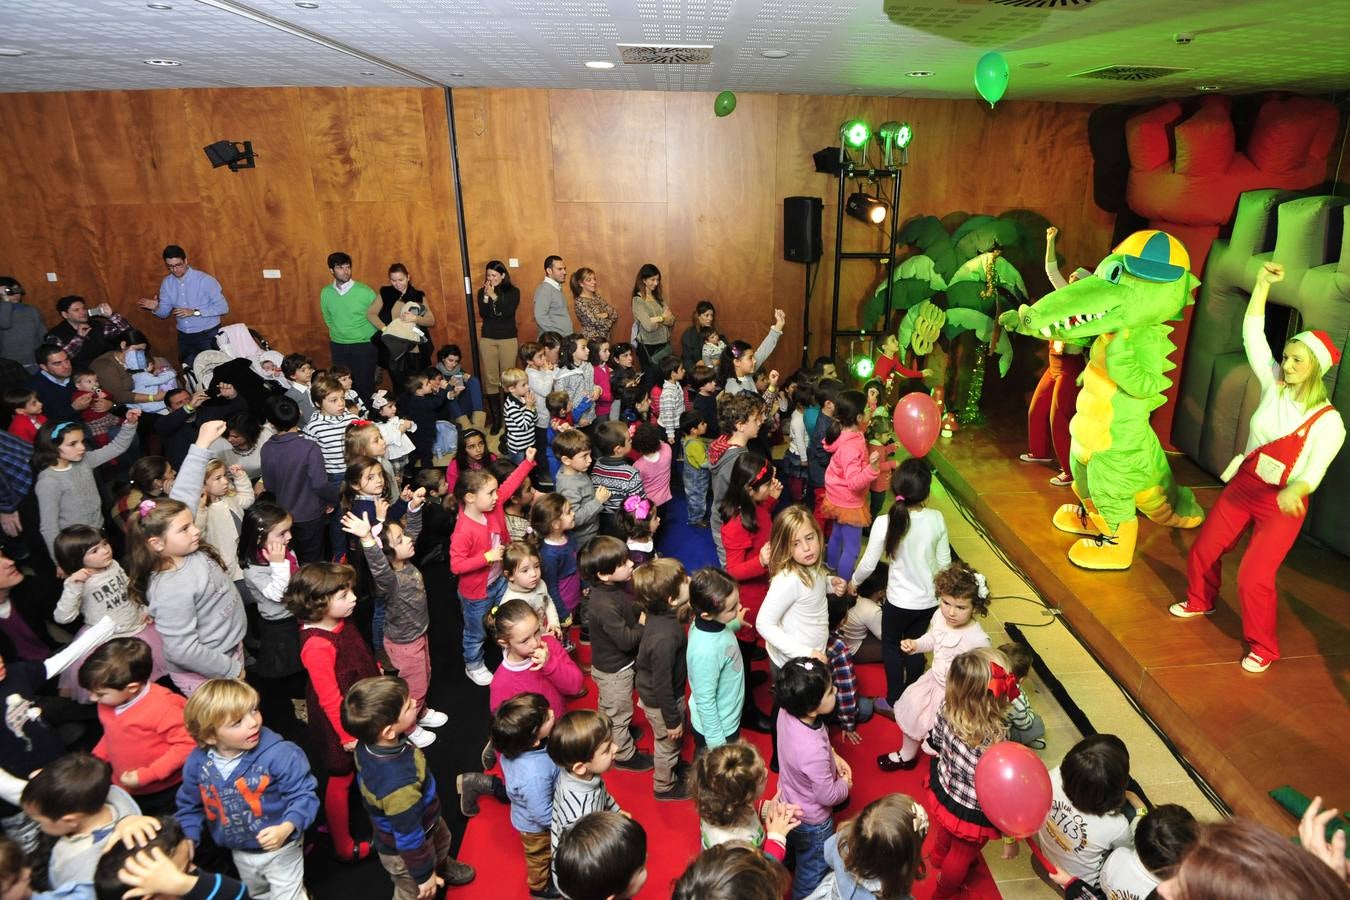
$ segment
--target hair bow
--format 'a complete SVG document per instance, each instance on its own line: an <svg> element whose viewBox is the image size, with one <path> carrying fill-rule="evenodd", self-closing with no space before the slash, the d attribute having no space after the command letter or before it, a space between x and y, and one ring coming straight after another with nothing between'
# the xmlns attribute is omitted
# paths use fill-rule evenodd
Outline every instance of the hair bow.
<svg viewBox="0 0 1350 900"><path fill-rule="evenodd" d="M623 506L624 511L634 515L637 520L642 521L647 519L652 509L652 505L650 501L635 495L631 495L625 499Z"/></svg>
<svg viewBox="0 0 1350 900"><path fill-rule="evenodd" d="M351 427L360 428L375 424L369 420L357 418L351 422Z"/></svg>
<svg viewBox="0 0 1350 900"><path fill-rule="evenodd" d="M156 501L151 499L145 499L138 505L137 510L139 516L142 520L152 511L157 507Z"/></svg>
<svg viewBox="0 0 1350 900"><path fill-rule="evenodd" d="M769 467L767 461L757 473L752 482L757 482L764 478L769 472Z"/></svg>
<svg viewBox="0 0 1350 900"><path fill-rule="evenodd" d="M1014 700L1021 696L1016 675L1005 670L1002 666L995 662L990 662L991 675L988 685L988 689L996 698Z"/></svg>
<svg viewBox="0 0 1350 900"><path fill-rule="evenodd" d="M913 822L913 830L915 834L921 836L927 833L929 826L929 820L927 812L921 804L917 802L912 802Z"/></svg>
<svg viewBox="0 0 1350 900"><path fill-rule="evenodd" d="M895 497L895 501L903 505L906 501L905 495L896 492Z"/></svg>
<svg viewBox="0 0 1350 900"><path fill-rule="evenodd" d="M727 349L733 359L739 359L745 351L732 344Z"/></svg>
<svg viewBox="0 0 1350 900"><path fill-rule="evenodd" d="M978 596L982 599L988 599L989 593L986 577L980 573L973 573L977 586L977 590Z"/></svg>
<svg viewBox="0 0 1350 900"><path fill-rule="evenodd" d="M628 435L631 439L634 435L640 423L638 420L631 421L628 426Z"/></svg>
<svg viewBox="0 0 1350 900"><path fill-rule="evenodd" d="M380 410L389 402L387 398L387 392L383 389L373 393L371 399L371 409Z"/></svg>

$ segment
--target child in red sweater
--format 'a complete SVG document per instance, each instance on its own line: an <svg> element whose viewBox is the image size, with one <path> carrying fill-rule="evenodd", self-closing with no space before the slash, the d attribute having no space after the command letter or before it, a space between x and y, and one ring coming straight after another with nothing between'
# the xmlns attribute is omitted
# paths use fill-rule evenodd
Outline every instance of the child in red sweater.
<svg viewBox="0 0 1350 900"><path fill-rule="evenodd" d="M2 396L4 408L10 412L12 419L8 431L28 443L33 444L37 432L47 420L43 414L43 403L32 389L25 387L7 389Z"/></svg>
<svg viewBox="0 0 1350 900"><path fill-rule="evenodd" d="M182 768L196 744L184 726L184 697L150 681L154 658L149 645L137 637L114 638L96 649L79 668L79 683L98 705L98 717L105 733L93 750L93 755L111 764L113 781L131 794L146 815L172 815L176 810L176 793L182 781Z"/></svg>
<svg viewBox="0 0 1350 900"><path fill-rule="evenodd" d="M489 695L489 708L494 713L506 701L523 693L537 693L545 696L557 719L566 713L566 697L578 694L583 688L583 673L554 636L542 632L539 616L525 599L507 600L487 614L485 625L502 649L503 661L494 676Z"/></svg>
<svg viewBox="0 0 1350 900"><path fill-rule="evenodd" d="M515 493L534 467L535 448L525 450L525 459L499 487L497 480L488 469L469 470L460 474L453 491L461 509L450 542L450 571L459 578L458 589L464 625L462 644L466 675L476 684L483 686L491 684L493 676L483 663L485 636L483 621L491 606L498 602L505 592L506 583L501 562L505 547L512 541L498 494L509 497Z"/></svg>

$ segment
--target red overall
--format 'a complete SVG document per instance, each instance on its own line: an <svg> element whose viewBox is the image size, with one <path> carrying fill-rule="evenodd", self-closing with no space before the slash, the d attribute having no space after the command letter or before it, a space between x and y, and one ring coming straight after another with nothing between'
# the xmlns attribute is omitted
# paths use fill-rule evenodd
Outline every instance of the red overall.
<svg viewBox="0 0 1350 900"><path fill-rule="evenodd" d="M1028 441L1030 456L1043 459L1055 458L1063 471L1070 472L1070 436L1069 423L1076 410L1076 401L1079 391L1078 381L1086 365L1086 354L1056 352L1054 348L1060 342L1052 342L1048 367L1039 380L1028 409Z"/></svg>
<svg viewBox="0 0 1350 900"><path fill-rule="evenodd" d="M1272 662L1279 658L1276 618L1277 604L1276 573L1303 526L1305 512L1294 516L1286 515L1278 508L1277 497L1302 451L1313 423L1333 407L1329 404L1308 418L1296 431L1268 443L1249 453L1205 520L1189 556L1187 608L1194 611L1213 609L1221 586L1222 556L1232 549L1249 525L1254 525L1251 540L1238 569L1238 591L1245 638L1254 653ZM1257 461L1263 455L1285 466L1278 485L1269 484L1256 475Z"/></svg>

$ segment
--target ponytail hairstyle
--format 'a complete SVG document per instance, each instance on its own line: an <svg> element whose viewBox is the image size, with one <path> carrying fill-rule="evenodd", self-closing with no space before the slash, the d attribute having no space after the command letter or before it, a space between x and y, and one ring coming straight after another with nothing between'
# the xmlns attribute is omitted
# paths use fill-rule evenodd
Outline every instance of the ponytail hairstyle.
<svg viewBox="0 0 1350 900"><path fill-rule="evenodd" d="M724 611L727 599L737 590L737 582L723 569L712 567L705 567L696 571L691 578L689 594L690 598L690 606L693 612L713 617Z"/></svg>
<svg viewBox="0 0 1350 900"><path fill-rule="evenodd" d="M345 511L350 510L359 493L359 484L365 474L373 470L379 470L384 477L384 488L381 495L386 501L393 502L393 488L382 464L377 460L368 456L356 456L351 459L344 474L339 496L341 509Z"/></svg>
<svg viewBox="0 0 1350 900"><path fill-rule="evenodd" d="M635 494L625 499L618 513L618 526L626 540L645 541L652 539L654 535L654 524L659 526L659 515L657 507L648 500Z"/></svg>
<svg viewBox="0 0 1350 900"><path fill-rule="evenodd" d="M250 566L267 564L264 555L268 533L272 532L277 526L291 517L288 511L276 503L268 501L257 501L244 512L238 545L238 556L240 565L246 569Z"/></svg>
<svg viewBox="0 0 1350 900"><path fill-rule="evenodd" d="M990 608L990 594L985 576L975 571L964 562L956 561L943 568L933 577L936 595L968 600L972 605L973 613L982 617L988 615Z"/></svg>
<svg viewBox="0 0 1350 900"><path fill-rule="evenodd" d="M753 451L748 451L737 456L733 461L728 490L718 508L724 522L729 522L738 516L745 530L753 534L758 532L757 507L753 494L765 485L771 483L774 477L774 467L761 455Z"/></svg>
<svg viewBox="0 0 1350 900"><path fill-rule="evenodd" d="M888 524L883 546L887 557L895 559L901 541L907 533L910 525L910 507L917 508L927 500L930 494L932 479L932 468L921 458L912 458L905 459L893 472L891 478L891 488L895 501L888 514Z"/></svg>
<svg viewBox="0 0 1350 900"><path fill-rule="evenodd" d="M516 540L506 547L502 559L504 577L510 579L515 573L518 567L526 561L532 559L542 566L542 560L538 549L533 543L527 540Z"/></svg>
<svg viewBox="0 0 1350 900"><path fill-rule="evenodd" d="M163 551L156 551L150 544L150 540L161 540L173 521L181 514L187 513L191 519L192 512L187 505L174 499L163 498L143 501L132 512L128 521L126 547L129 600L146 607L148 584L153 574L170 568L170 563ZM201 541L197 552L205 554L224 571L227 567L216 549L209 542Z"/></svg>
<svg viewBox="0 0 1350 900"><path fill-rule="evenodd" d="M755 815L755 804L764 791L768 773L763 758L755 747L746 741L719 745L696 757L693 772L693 797L696 810L700 819L716 827L727 828L745 824Z"/></svg>
<svg viewBox="0 0 1350 900"><path fill-rule="evenodd" d="M865 397L861 392L854 390L846 390L841 392L834 398L835 414L826 432L826 440L830 442L837 441L845 428L852 428L857 426L865 408Z"/></svg>
<svg viewBox="0 0 1350 900"><path fill-rule="evenodd" d="M1008 730L1006 718L1014 694L998 693L991 689L991 680L995 674L992 667L997 664L1011 678L1009 661L1002 653L991 648L983 647L962 653L954 660L948 673L943 714L951 726L954 736L974 748L986 747L1006 739Z"/></svg>
<svg viewBox="0 0 1350 900"><path fill-rule="evenodd" d="M460 472L453 490L454 495L457 506L462 508L466 497L471 493L475 494L485 489L489 482L496 483L497 479L488 469L480 468Z"/></svg>
<svg viewBox="0 0 1350 900"><path fill-rule="evenodd" d="M334 596L344 590L354 590L358 575L351 566L327 562L304 564L292 575L282 601L300 623L314 623L323 619Z"/></svg>
<svg viewBox="0 0 1350 900"><path fill-rule="evenodd" d="M560 493L537 494L530 510L530 524L538 539L542 541L552 533L554 523L560 519L569 501Z"/></svg>
<svg viewBox="0 0 1350 900"><path fill-rule="evenodd" d="M528 601L520 598L513 598L490 608L483 618L483 624L486 632L498 644L504 646L509 638L511 629L518 623L533 619L538 623L539 619L538 614Z"/></svg>
<svg viewBox="0 0 1350 900"><path fill-rule="evenodd" d="M748 353L753 353L755 348L750 344L742 340L735 340L728 343L721 354L718 365L718 382L724 385L728 381L737 377L734 368L735 362L742 358Z"/></svg>
<svg viewBox="0 0 1350 900"><path fill-rule="evenodd" d="M926 811L920 804L904 794L892 793L878 799L867 805L857 817L843 825L839 830L838 849L848 872L858 881L871 880L879 882L880 888L876 893L877 900L900 900L910 895L912 883L925 877L925 867L920 854L929 823Z"/></svg>
<svg viewBox="0 0 1350 900"><path fill-rule="evenodd" d="M39 473L56 465L60 460L59 447L68 433L84 434L83 426L77 421L48 421L38 429L33 443L32 462L35 471Z"/></svg>
<svg viewBox="0 0 1350 900"><path fill-rule="evenodd" d="M375 457L369 451L369 446L373 438L380 435L378 427L374 422L361 419L354 419L347 427L344 433L344 458L349 464L361 457Z"/></svg>

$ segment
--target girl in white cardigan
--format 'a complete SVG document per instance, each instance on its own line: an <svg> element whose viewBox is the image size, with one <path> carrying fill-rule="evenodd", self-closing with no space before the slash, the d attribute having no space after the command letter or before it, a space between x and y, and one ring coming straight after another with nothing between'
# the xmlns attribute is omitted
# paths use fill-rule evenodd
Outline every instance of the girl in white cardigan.
<svg viewBox="0 0 1350 900"><path fill-rule="evenodd" d="M220 458L207 461L201 500L195 519L203 540L216 548L225 562L228 577L237 582L244 578L237 556L243 512L253 505L255 496L248 474L241 465L227 466Z"/></svg>

